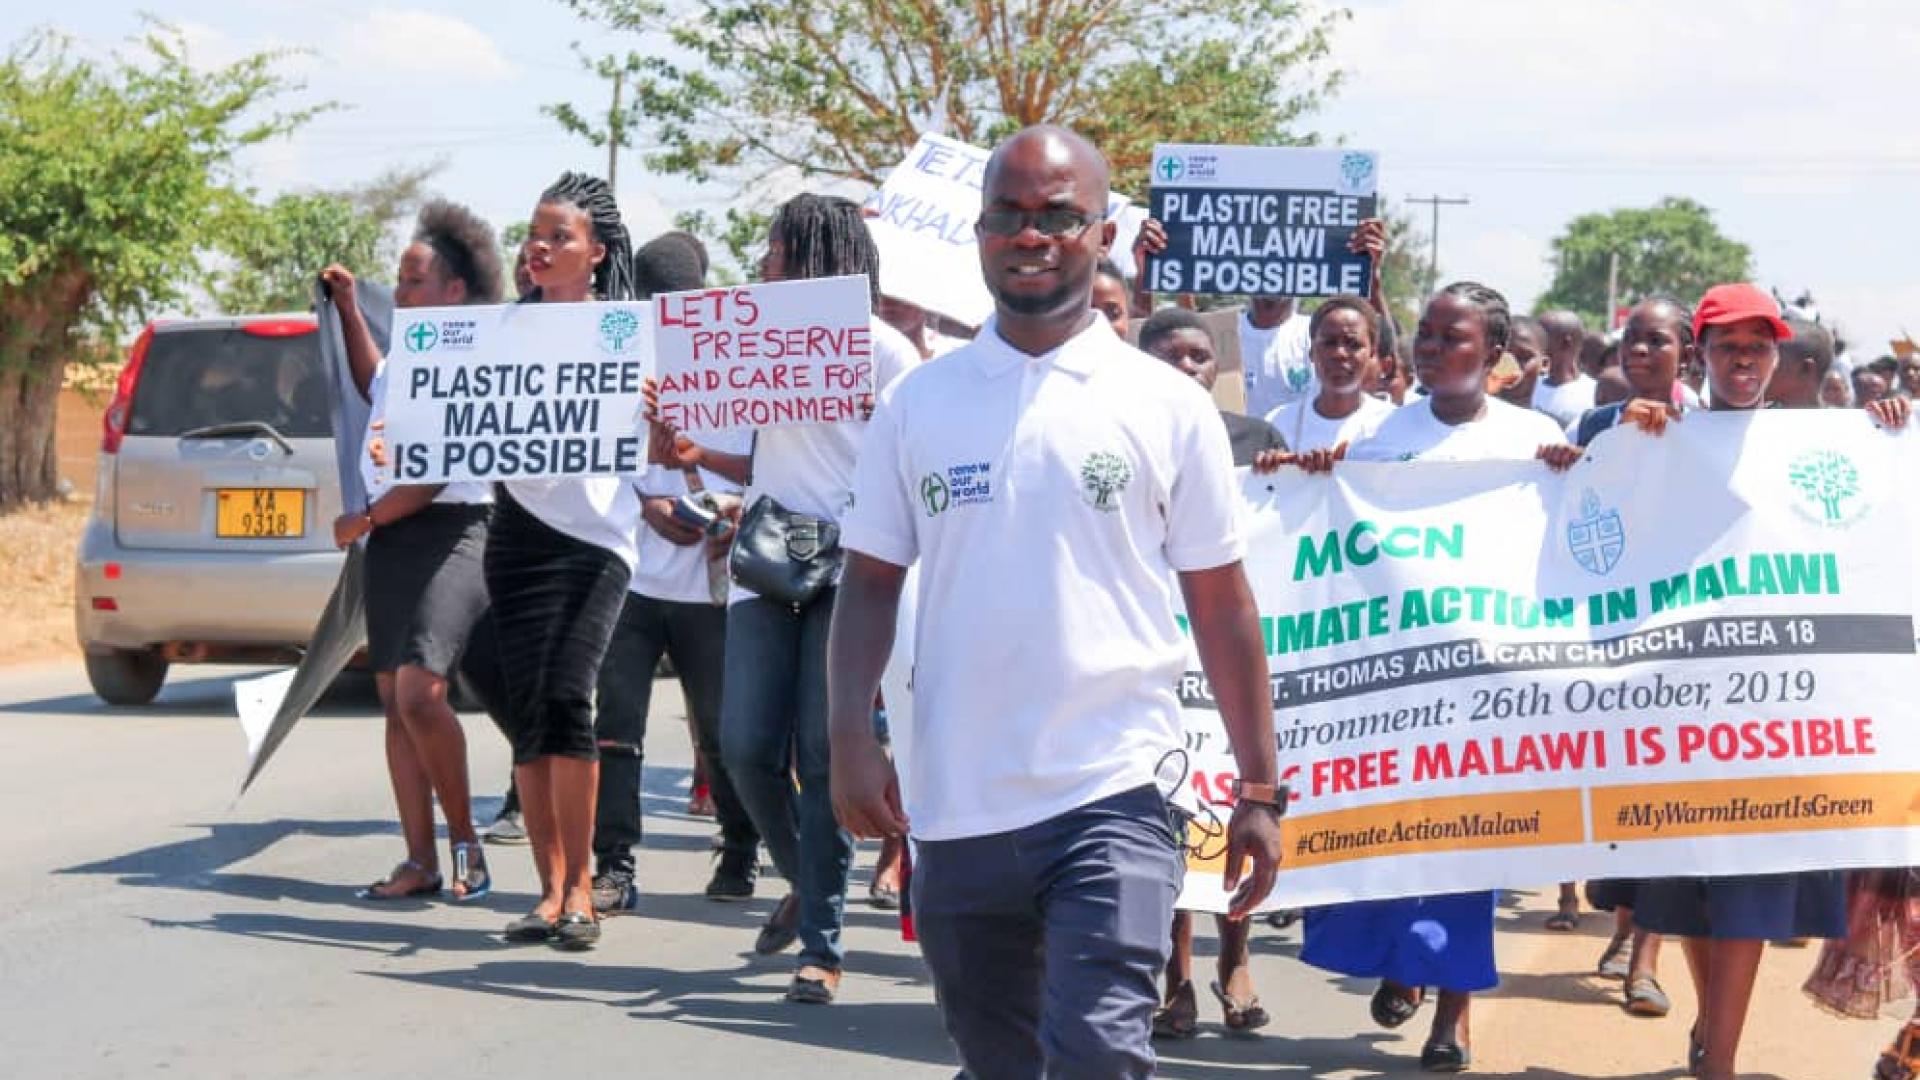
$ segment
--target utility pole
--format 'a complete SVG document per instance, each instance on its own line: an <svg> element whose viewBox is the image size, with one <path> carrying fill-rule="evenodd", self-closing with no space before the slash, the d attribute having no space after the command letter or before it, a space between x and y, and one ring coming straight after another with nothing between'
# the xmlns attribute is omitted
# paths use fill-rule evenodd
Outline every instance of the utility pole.
<svg viewBox="0 0 1920 1080"><path fill-rule="evenodd" d="M1470 199L1463 197L1451 197L1430 196L1406 199L1407 203L1425 204L1431 206L1430 258L1425 292L1430 296L1437 287L1437 260L1440 210L1442 206L1462 206L1470 204Z"/></svg>
<svg viewBox="0 0 1920 1080"><path fill-rule="evenodd" d="M625 70L616 69L613 74L612 106L609 114L608 141L609 159L606 178L609 188L617 192L617 158L624 139L625 127L622 112L622 94Z"/></svg>

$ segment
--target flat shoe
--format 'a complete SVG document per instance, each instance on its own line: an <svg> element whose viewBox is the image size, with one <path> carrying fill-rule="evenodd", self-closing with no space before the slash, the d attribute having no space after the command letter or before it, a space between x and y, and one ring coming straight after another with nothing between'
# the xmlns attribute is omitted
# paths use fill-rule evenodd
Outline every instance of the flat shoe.
<svg viewBox="0 0 1920 1080"><path fill-rule="evenodd" d="M1370 1013L1376 1024L1388 1030L1396 1029L1415 1016L1424 1000L1424 992L1416 990L1411 998L1398 992L1384 982L1372 996L1370 1003Z"/></svg>
<svg viewBox="0 0 1920 1080"><path fill-rule="evenodd" d="M792 980L785 996L788 1002L810 1004L828 1004L834 1000L840 976L838 971L808 964L798 970Z"/></svg>
<svg viewBox="0 0 1920 1080"><path fill-rule="evenodd" d="M868 904L875 909L887 911L899 910L900 904L900 894L897 888L875 885L869 889Z"/></svg>
<svg viewBox="0 0 1920 1080"><path fill-rule="evenodd" d="M1250 1033L1268 1025L1271 1017L1261 1004L1257 996L1243 1002L1231 997L1218 981L1210 983L1210 988L1222 1006L1225 1026L1233 1033Z"/></svg>
<svg viewBox="0 0 1920 1080"><path fill-rule="evenodd" d="M1632 1015L1657 1018L1667 1016L1671 1009L1671 1003L1660 984L1651 976L1638 976L1628 981L1625 990L1624 1008Z"/></svg>
<svg viewBox="0 0 1920 1080"><path fill-rule="evenodd" d="M441 893L444 879L438 874L433 874L421 884L401 892L387 892L392 886L393 880L406 870L425 873L424 868L412 860L407 860L399 865L385 878L356 891L355 895L357 899L379 902L383 902L432 896Z"/></svg>
<svg viewBox="0 0 1920 1080"><path fill-rule="evenodd" d="M1629 952L1630 938L1617 936L1610 940L1597 965L1597 974L1603 978L1625 980L1629 973Z"/></svg>
<svg viewBox="0 0 1920 1080"><path fill-rule="evenodd" d="M503 933L507 941L519 943L533 943L546 942L554 937L558 921L548 919L536 913L530 913L509 923Z"/></svg>
<svg viewBox="0 0 1920 1080"><path fill-rule="evenodd" d="M601 928L598 921L590 913L572 911L564 914L555 925L553 939L556 947L568 951L586 951L598 944L601 936Z"/></svg>
<svg viewBox="0 0 1920 1080"><path fill-rule="evenodd" d="M1427 1043L1420 1054L1420 1065L1423 1071L1442 1073L1455 1073L1465 1071L1471 1064L1470 1052L1456 1043L1436 1041Z"/></svg>
<svg viewBox="0 0 1920 1080"><path fill-rule="evenodd" d="M753 950L760 955L774 955L784 950L798 939L798 924L797 897L790 893L780 903L758 933Z"/></svg>

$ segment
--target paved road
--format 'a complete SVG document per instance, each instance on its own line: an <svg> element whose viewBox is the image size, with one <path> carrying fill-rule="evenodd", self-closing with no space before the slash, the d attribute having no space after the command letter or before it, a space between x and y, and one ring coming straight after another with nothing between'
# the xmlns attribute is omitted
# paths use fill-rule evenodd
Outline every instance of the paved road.
<svg viewBox="0 0 1920 1080"><path fill-rule="evenodd" d="M702 900L711 825L682 815L691 760L676 686L658 683L646 789L645 897L637 916L610 922L604 946L585 957L502 943L496 930L531 905L533 874L525 849L492 849L499 890L475 908L428 902L374 906L351 895L400 857L369 690L336 693L298 730L252 793L234 803L245 747L231 708L232 669L185 669L150 709L112 710L97 704L74 665L0 671L0 818L8 832L0 865L0 1077L338 1077L578 1075L948 1078L955 1069L916 953L899 940L892 917L860 907L850 918L851 963L837 1006L795 1007L778 1000L793 960L752 956L749 942L781 890L770 877L753 903L727 906ZM1525 973L1581 970L1598 943L1560 940L1564 957L1544 949L1536 912L1503 911L1501 959L1514 999L1476 1009L1485 1075L1536 1078L1652 1075L1684 1037L1678 1016L1653 1030L1587 1010L1569 975ZM1162 1075L1179 1078L1266 1076L1344 1080L1411 1074L1412 1032L1383 1034L1366 1023L1365 987L1297 964L1298 933L1261 929L1255 937L1257 981L1277 1021L1263 1040L1206 1036L1164 1049ZM507 772L505 746L483 718L467 723L481 816L490 819ZM1881 1030L1843 1029L1846 1053L1820 1052L1816 1069L1781 1068L1791 1080L1862 1075ZM1593 1070L1598 1032L1644 1046L1642 1067ZM1800 1025L1808 1010L1797 1002L1781 1018Z"/></svg>

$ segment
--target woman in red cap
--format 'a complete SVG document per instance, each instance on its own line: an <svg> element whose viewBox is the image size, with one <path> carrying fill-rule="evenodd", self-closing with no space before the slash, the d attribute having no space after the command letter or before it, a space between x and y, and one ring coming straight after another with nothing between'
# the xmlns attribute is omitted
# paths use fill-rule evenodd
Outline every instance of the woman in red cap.
<svg viewBox="0 0 1920 1080"><path fill-rule="evenodd" d="M1648 932L1682 937L1699 1004L1698 1018L1690 1033L1688 1072L1706 1080L1733 1080L1735 1058L1763 949L1769 940L1845 937L1846 928L1844 875L1837 870L1777 874L1663 878L1641 881L1636 895L1635 922ZM1793 335L1771 296L1750 284L1727 284L1708 289L1692 321L1698 352L1706 364L1712 411L1739 411L1766 407L1766 387L1778 363L1778 342ZM1909 412L1906 401L1887 401L1869 408L1884 427L1904 426Z"/></svg>

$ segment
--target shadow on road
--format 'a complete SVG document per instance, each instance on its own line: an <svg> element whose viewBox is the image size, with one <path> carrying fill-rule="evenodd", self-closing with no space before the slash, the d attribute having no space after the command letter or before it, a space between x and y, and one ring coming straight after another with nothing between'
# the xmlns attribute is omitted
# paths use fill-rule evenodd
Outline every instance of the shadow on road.
<svg viewBox="0 0 1920 1080"><path fill-rule="evenodd" d="M223 722L234 722L233 682L271 672L271 667L186 677L176 674L170 678L155 701L143 706L109 706L91 693L77 693L33 700L0 702L0 714L30 714L53 713L74 716L108 718L135 722L149 718L174 718L212 713ZM309 719L344 718L363 719L380 713L372 675L348 670L339 677L309 715Z"/></svg>
<svg viewBox="0 0 1920 1080"><path fill-rule="evenodd" d="M768 975L785 974L785 961L777 960L725 970L680 971L643 966L612 966L530 959L481 962L469 968L414 974L369 971L377 977L442 988L501 995L525 1000L587 1002L624 1010L635 1018L693 1024L723 1033L764 1038L775 1048L793 1043L872 1056L886 1060L953 1066L956 1062L932 1002L843 1002L827 1009L787 1004L765 981ZM858 978L872 975L867 962L884 957L862 956ZM769 1057L769 1073L778 1075L778 1050Z"/></svg>

